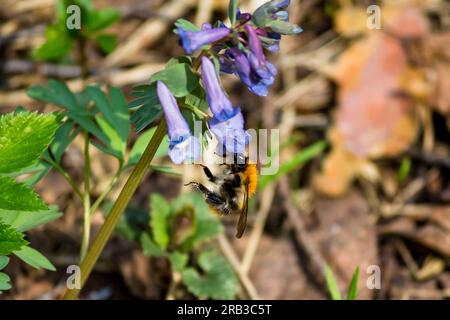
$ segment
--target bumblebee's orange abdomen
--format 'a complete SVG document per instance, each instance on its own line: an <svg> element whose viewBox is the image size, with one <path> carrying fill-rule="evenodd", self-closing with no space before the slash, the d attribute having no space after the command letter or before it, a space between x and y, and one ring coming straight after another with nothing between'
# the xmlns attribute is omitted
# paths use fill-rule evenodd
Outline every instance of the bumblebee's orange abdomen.
<svg viewBox="0 0 450 320"><path fill-rule="evenodd" d="M255 164L248 164L245 171L243 173L243 179L244 181L248 180L249 185L248 186L248 194L249 198L253 195L255 194L257 187L257 181L258 177L257 168Z"/></svg>

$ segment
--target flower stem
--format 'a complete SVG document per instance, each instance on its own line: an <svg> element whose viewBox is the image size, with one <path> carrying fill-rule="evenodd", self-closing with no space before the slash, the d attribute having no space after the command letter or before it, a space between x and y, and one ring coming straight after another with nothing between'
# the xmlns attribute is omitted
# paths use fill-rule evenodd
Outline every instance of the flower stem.
<svg viewBox="0 0 450 320"><path fill-rule="evenodd" d="M104 223L100 229L98 234L80 265L80 270L81 280L80 278L81 287L76 289L67 289L62 298L68 300L77 299L80 292L111 235L118 221L128 204L137 188L152 160L166 132L166 123L163 117L157 128L141 158L133 170L110 211Z"/></svg>
<svg viewBox="0 0 450 320"><path fill-rule="evenodd" d="M67 171L59 164L55 161L50 159L45 159L43 160L50 164L53 168L57 170L72 188L76 195L82 200L83 196L80 190L75 182L71 177Z"/></svg>
<svg viewBox="0 0 450 320"><path fill-rule="evenodd" d="M80 253L80 262L85 258L86 253L89 246L91 221L90 212L90 167L89 144L89 133L84 131L84 159L85 163L84 170L84 178L83 201L83 233L81 246Z"/></svg>
<svg viewBox="0 0 450 320"><path fill-rule="evenodd" d="M112 179L107 187L99 196L93 204L90 209L90 213L92 216L95 212L97 210L104 200L112 190L117 182L122 172L122 164L121 167Z"/></svg>

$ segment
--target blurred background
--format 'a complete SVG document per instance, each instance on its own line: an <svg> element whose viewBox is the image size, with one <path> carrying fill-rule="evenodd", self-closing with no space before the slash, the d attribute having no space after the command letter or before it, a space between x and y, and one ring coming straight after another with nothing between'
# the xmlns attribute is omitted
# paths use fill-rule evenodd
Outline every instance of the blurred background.
<svg viewBox="0 0 450 320"><path fill-rule="evenodd" d="M347 289L356 268L360 267L358 299L443 299L450 296L450 2L442 0L350 1L292 0L289 8L290 20L303 28L301 35L283 38L280 52L269 57L279 69L279 75L267 98L254 97L234 76L223 77L224 85L235 105L242 106L247 128L280 128L280 172L274 176L261 178L265 182L250 204L248 229L242 239L234 239L234 217L224 217L222 221L234 252L242 259L239 272L247 274L258 296L264 299L328 299L329 293L322 271L328 264L342 292ZM175 19L183 17L197 24L226 19L228 4L227 0L95 0L95 8L113 7L120 12L120 20L107 30L118 37L113 50L107 55L95 44L87 44L88 83L104 83L119 87L131 101L131 87L148 82L150 75L162 69L169 58L184 54L172 29ZM58 62L37 60L32 52L44 43L45 27L55 21L55 0L1 0L0 8L0 113L10 112L20 105L29 110L54 111L56 107L31 100L25 92L29 87L53 79L64 80L73 92L83 88L76 50ZM1 295L0 299L55 299L65 286L67 265L77 264L82 230L82 208L68 184L55 170L37 184L37 190L47 203L56 204L64 214L61 218L27 233L27 239L54 263L57 272L35 270L13 258L5 271L12 277L13 288ZM145 256L138 241L126 236L129 221L123 220L120 230L108 244L81 296L86 299L163 299L167 297L171 276L166 259ZM155 164L171 168L170 174L151 171L140 186L128 209L128 217L145 217L150 207L150 194L159 193L168 201L192 190L182 185L188 181L202 179L202 170L189 166L173 166L167 157L159 156ZM91 147L92 197L98 197L117 168L112 158ZM63 167L81 184L83 177L83 138L76 138L62 159ZM377 265L381 273L381 287L372 291L365 284L373 273ZM105 206L93 215L92 226L94 235L104 220ZM250 12L266 1L241 0L241 11ZM108 198L113 202L126 179L121 179ZM195 298L181 286L175 294L176 298ZM143 228L135 218L134 227ZM133 132L131 141L139 135Z"/></svg>

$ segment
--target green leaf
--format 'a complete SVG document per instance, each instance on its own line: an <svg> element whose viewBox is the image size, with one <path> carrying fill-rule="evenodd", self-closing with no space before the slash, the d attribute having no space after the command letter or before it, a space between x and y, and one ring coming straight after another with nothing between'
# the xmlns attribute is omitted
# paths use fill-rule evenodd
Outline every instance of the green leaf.
<svg viewBox="0 0 450 320"><path fill-rule="evenodd" d="M184 97L195 89L196 89L199 83L199 78L193 71L191 67L188 63L177 63L175 64L170 64L164 69L154 74L151 78L152 82L160 80L164 82L168 87L172 93L176 97Z"/></svg>
<svg viewBox="0 0 450 320"><path fill-rule="evenodd" d="M18 114L12 113L6 114L0 117L0 173L10 173L21 169L31 165L36 162L42 153L50 143L58 126L57 117L53 114L40 114L34 113L22 112Z"/></svg>
<svg viewBox="0 0 450 320"><path fill-rule="evenodd" d="M55 80L49 80L47 86L43 86L37 85L33 86L27 91L27 95L32 98L41 101L48 102L72 111L78 111L79 107L75 96L70 90L65 83Z"/></svg>
<svg viewBox="0 0 450 320"><path fill-rule="evenodd" d="M328 144L324 141L320 141L311 145L297 153L291 160L282 164L281 165L277 173L273 175L260 176L259 183L259 188L264 188L270 183L278 180L282 176L287 174L295 170L299 167L312 159L324 151Z"/></svg>
<svg viewBox="0 0 450 320"><path fill-rule="evenodd" d="M28 174L29 176L24 179L23 182L26 186L31 187L33 186L43 178L51 170L52 166L46 162L42 161L39 161L32 165L9 174L7 175L11 177L16 177L20 176L24 174ZM45 157L45 154L42 156Z"/></svg>
<svg viewBox="0 0 450 320"><path fill-rule="evenodd" d="M175 25L177 28L181 28L186 30L189 31L199 31L202 29L199 27L187 20L181 18L176 20ZM177 33L176 29L175 32L176 33Z"/></svg>
<svg viewBox="0 0 450 320"><path fill-rule="evenodd" d="M397 173L397 178L399 182L404 182L408 176L411 170L412 163L410 158L406 157L404 158L403 158Z"/></svg>
<svg viewBox="0 0 450 320"><path fill-rule="evenodd" d="M57 25L51 25L46 28L45 36L47 40L39 47L33 52L33 56L38 60L59 60L66 56L69 52L72 46L72 41L64 29Z"/></svg>
<svg viewBox="0 0 450 320"><path fill-rule="evenodd" d="M117 131L122 140L126 142L128 138L129 126L129 116L127 104L124 96L118 88L114 87L110 87L109 94L109 98L97 87L90 86L86 89L89 93L94 101L99 110L103 113L105 117L108 121Z"/></svg>
<svg viewBox="0 0 450 320"><path fill-rule="evenodd" d="M103 113L104 118L97 116L95 118L98 124L108 139L108 145L114 152L119 154L121 159L123 159L128 138L129 128L129 115L127 105L125 98L120 90L112 86L109 91L109 99L101 89L95 86L89 86L86 90L90 95L95 104L96 108Z"/></svg>
<svg viewBox="0 0 450 320"><path fill-rule="evenodd" d="M127 206L124 212L121 216L115 228L115 233L120 237L129 241L139 241L141 235L144 231L144 229L148 227L150 219L149 209L145 210L146 209L131 206ZM109 213L114 203L113 201L105 200L101 207L103 213L106 218Z"/></svg>
<svg viewBox="0 0 450 320"><path fill-rule="evenodd" d="M168 229L168 219L170 212L170 206L168 202L159 194L153 193L151 196L151 202L150 206L151 214L150 216L151 220L150 222L152 230L153 238L158 246L163 249L166 249L170 239Z"/></svg>
<svg viewBox="0 0 450 320"><path fill-rule="evenodd" d="M59 127L55 134L53 141L50 146L50 149L54 158L59 162L66 149L79 133L81 131L80 128L75 126L75 122L69 119L63 125Z"/></svg>
<svg viewBox="0 0 450 320"><path fill-rule="evenodd" d="M169 259L171 263L172 269L178 272L182 272L186 266L188 261L188 254L179 252L180 251L174 251L174 252L170 254Z"/></svg>
<svg viewBox="0 0 450 320"><path fill-rule="evenodd" d="M133 124L134 124L136 128L136 132L139 132L146 128L149 125L162 114L162 108L160 104L155 104L157 105L150 105L152 106L145 105L143 106L139 109L131 116L131 120Z"/></svg>
<svg viewBox="0 0 450 320"><path fill-rule="evenodd" d="M223 227L219 220L211 212L208 206L205 202L202 196L197 193L189 192L191 193L184 193L172 202L172 211L176 214L183 213L186 209L190 210L194 210L192 231L188 235L183 241L180 247L186 252L206 241L214 238L222 232L223 232Z"/></svg>
<svg viewBox="0 0 450 320"><path fill-rule="evenodd" d="M111 53L116 47L118 42L117 36L116 35L108 34L103 34L96 37L95 40L103 52L107 53Z"/></svg>
<svg viewBox="0 0 450 320"><path fill-rule="evenodd" d="M130 165L137 164L142 155L149 143L153 135L156 130L156 126L147 130L141 134L134 144L130 152L128 163ZM162 141L157 150L154 156L154 159L167 155L169 143L166 136Z"/></svg>
<svg viewBox="0 0 450 320"><path fill-rule="evenodd" d="M37 269L43 268L52 271L56 271L56 269L50 261L43 255L38 251L28 246L24 246L22 249L14 251L14 254L23 261L29 265Z"/></svg>
<svg viewBox="0 0 450 320"><path fill-rule="evenodd" d="M9 262L9 258L6 256L0 256L0 270L4 269L7 265Z"/></svg>
<svg viewBox="0 0 450 320"><path fill-rule="evenodd" d="M162 108L159 102L156 90L156 83L153 83L149 85L141 85L134 87L131 95L137 98L129 102L128 108L133 110L138 109L132 116L131 119L132 123L134 123L136 127L136 131L139 132L149 125L151 123L158 117L162 114Z"/></svg>
<svg viewBox="0 0 450 320"><path fill-rule="evenodd" d="M24 235L16 230L10 226L0 221L0 255L6 255L16 250L20 250L21 246L25 246L29 243L23 239Z"/></svg>
<svg viewBox="0 0 450 320"><path fill-rule="evenodd" d="M199 272L192 268L185 269L182 273L182 279L188 290L196 296L200 298L227 299L233 299L235 296L238 289L238 281L233 271L226 260L213 252L202 252L197 263L204 272L201 276Z"/></svg>
<svg viewBox="0 0 450 320"><path fill-rule="evenodd" d="M348 289L347 300L355 300L357 295L358 286L359 274L360 270L359 265L355 270L352 280Z"/></svg>
<svg viewBox="0 0 450 320"><path fill-rule="evenodd" d="M327 284L328 289L332 300L342 300L341 294L335 278L332 271L328 265L326 265L325 268L325 276Z"/></svg>
<svg viewBox="0 0 450 320"><path fill-rule="evenodd" d="M167 166L150 165L149 168L151 170L155 172L159 172L165 174L173 175L177 176L181 176L182 174L179 172L174 170L173 167Z"/></svg>
<svg viewBox="0 0 450 320"><path fill-rule="evenodd" d="M87 33L91 33L102 30L107 28L119 20L120 14L118 10L110 8L106 8L108 9L95 10L89 13L89 15L86 27Z"/></svg>
<svg viewBox="0 0 450 320"><path fill-rule="evenodd" d="M11 289L10 279L8 275L4 273L0 272L0 294L3 291Z"/></svg>
<svg viewBox="0 0 450 320"><path fill-rule="evenodd" d="M57 206L51 206L49 210L41 211L22 211L0 210L0 220L9 225L15 229L20 232L24 232L40 225L45 224L61 217L62 213L58 210Z"/></svg>
<svg viewBox="0 0 450 320"><path fill-rule="evenodd" d="M238 1L236 0L230 0L228 10L228 15L232 26L234 26L236 22L238 5Z"/></svg>
<svg viewBox="0 0 450 320"><path fill-rule="evenodd" d="M44 210L48 209L44 202L40 199L34 191L22 183L18 183L13 179L9 177L0 177L0 209L8 210L23 211Z"/></svg>
<svg viewBox="0 0 450 320"><path fill-rule="evenodd" d="M97 138L105 145L109 145L109 139L103 131L102 131L94 120L92 115L84 113L85 112L74 112L70 111L69 113L68 111L68 116L72 119L84 129Z"/></svg>
<svg viewBox="0 0 450 320"><path fill-rule="evenodd" d="M123 141L114 127L102 116L95 116L97 123L102 131L108 139L107 148L94 142L94 145L104 152L112 155L120 159L123 159L125 154L126 148L126 141Z"/></svg>
<svg viewBox="0 0 450 320"><path fill-rule="evenodd" d="M160 257L166 256L166 252L157 245L154 242L147 233L142 233L140 239L141 245L143 249L143 254L147 256Z"/></svg>
<svg viewBox="0 0 450 320"><path fill-rule="evenodd" d="M159 99L157 95L156 87L156 83L152 83L151 85L140 85L133 88L131 95L137 98L129 103L128 106L129 109L133 109L138 108L143 106L147 106L147 107L155 105L159 105Z"/></svg>

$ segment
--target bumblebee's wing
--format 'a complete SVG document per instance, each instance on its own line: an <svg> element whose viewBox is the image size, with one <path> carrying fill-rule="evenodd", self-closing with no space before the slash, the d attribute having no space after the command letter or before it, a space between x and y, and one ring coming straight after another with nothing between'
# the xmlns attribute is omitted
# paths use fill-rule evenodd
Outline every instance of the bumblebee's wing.
<svg viewBox="0 0 450 320"><path fill-rule="evenodd" d="M249 183L250 182L246 181L244 189L244 196L243 203L238 222L237 227L236 238L241 238L245 230L247 222L248 204L248 187Z"/></svg>

